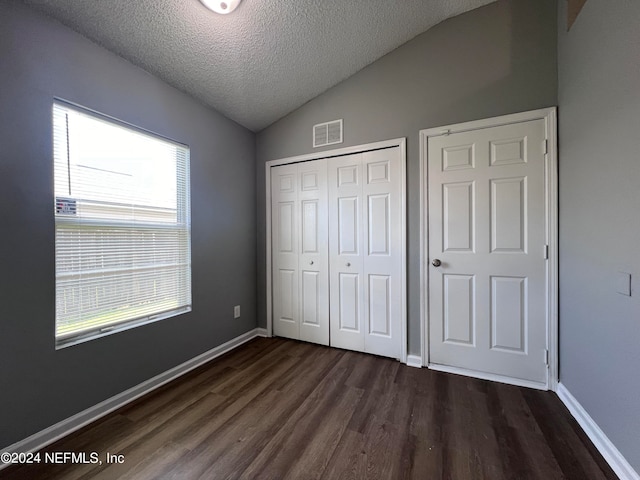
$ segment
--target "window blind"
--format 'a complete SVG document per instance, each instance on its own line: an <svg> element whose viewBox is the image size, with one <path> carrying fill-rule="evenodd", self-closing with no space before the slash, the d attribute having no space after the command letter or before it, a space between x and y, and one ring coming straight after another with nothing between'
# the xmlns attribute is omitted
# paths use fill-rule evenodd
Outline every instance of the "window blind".
<svg viewBox="0 0 640 480"><path fill-rule="evenodd" d="M55 102L53 106L56 290L56 342L62 346L113 331L175 315L191 309L190 195L189 174L189 148L184 146L61 102Z"/></svg>

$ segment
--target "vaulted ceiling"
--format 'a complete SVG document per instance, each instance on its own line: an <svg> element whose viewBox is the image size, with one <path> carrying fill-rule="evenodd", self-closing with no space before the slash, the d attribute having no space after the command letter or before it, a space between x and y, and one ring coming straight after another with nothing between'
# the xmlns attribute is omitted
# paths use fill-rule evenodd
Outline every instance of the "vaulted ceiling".
<svg viewBox="0 0 640 480"><path fill-rule="evenodd" d="M192 96L251 130L259 131L389 52L443 20L494 1L489 0L244 0L234 13L219 15L207 9L197 0L22 0Z"/></svg>

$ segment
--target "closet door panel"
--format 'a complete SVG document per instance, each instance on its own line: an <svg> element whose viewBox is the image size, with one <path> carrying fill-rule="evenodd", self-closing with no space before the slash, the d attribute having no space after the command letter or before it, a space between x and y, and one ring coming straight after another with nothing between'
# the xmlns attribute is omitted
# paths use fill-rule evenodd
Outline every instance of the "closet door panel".
<svg viewBox="0 0 640 480"><path fill-rule="evenodd" d="M366 237L364 242L366 246L363 257L363 274L365 279L363 320L366 352L399 359L401 355L402 289L401 198L402 174L400 148L392 148L363 153L363 170L366 174L362 194L366 210L363 220L363 231Z"/></svg>
<svg viewBox="0 0 640 480"><path fill-rule="evenodd" d="M272 168L271 175L272 209L272 281L273 303L273 335L296 339L299 338L299 243L298 226L299 222L297 192L297 165L285 165Z"/></svg>
<svg viewBox="0 0 640 480"><path fill-rule="evenodd" d="M363 218L362 186L363 180L362 153L329 159L328 175L329 191L329 219L330 285L330 344L336 347L359 351L365 351L364 339L363 310L365 280L363 276Z"/></svg>
<svg viewBox="0 0 640 480"><path fill-rule="evenodd" d="M359 236L360 236L359 206L360 200L358 196L347 196L338 198L337 205L337 220L336 233L338 236L338 255L353 255L357 256L359 253Z"/></svg>
<svg viewBox="0 0 640 480"><path fill-rule="evenodd" d="M328 220L327 161L323 159L298 164L298 209L300 217L299 242L299 297L301 302L300 309L300 340L329 345L329 305Z"/></svg>

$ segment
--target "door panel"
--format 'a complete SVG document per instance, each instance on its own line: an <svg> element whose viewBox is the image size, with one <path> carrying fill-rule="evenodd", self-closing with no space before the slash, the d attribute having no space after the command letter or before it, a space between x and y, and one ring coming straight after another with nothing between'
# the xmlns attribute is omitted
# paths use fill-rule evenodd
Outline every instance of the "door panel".
<svg viewBox="0 0 640 480"><path fill-rule="evenodd" d="M471 169L475 167L475 155L474 144L465 145L465 144L454 146L445 146L442 150L442 171L449 171Z"/></svg>
<svg viewBox="0 0 640 480"><path fill-rule="evenodd" d="M365 352L364 333L362 326L364 306L364 295L362 283L363 272L362 237L362 187L361 183L362 173L362 153L329 159L328 171L329 197L329 214L330 236L329 240L330 262L330 345L336 347Z"/></svg>
<svg viewBox="0 0 640 480"><path fill-rule="evenodd" d="M296 164L273 167L271 172L272 182L272 268L274 335L328 345L329 338L328 275L328 246L326 160L320 160L306 164Z"/></svg>
<svg viewBox="0 0 640 480"><path fill-rule="evenodd" d="M475 210L474 205L474 182L460 182L462 183L442 184L443 194L443 247L443 251L454 252L472 252L474 249L474 232L475 224L473 216Z"/></svg>
<svg viewBox="0 0 640 480"><path fill-rule="evenodd" d="M319 309L320 291L319 272L302 271L302 323L308 325L319 326L319 316L320 318Z"/></svg>
<svg viewBox="0 0 640 480"><path fill-rule="evenodd" d="M331 345L396 358L400 358L402 351L402 250L402 174L401 153L399 147L333 158L329 160L329 195L330 217L330 265Z"/></svg>
<svg viewBox="0 0 640 480"><path fill-rule="evenodd" d="M316 191L321 188L324 183L323 179L319 178L318 171L301 171L301 191ZM325 175L320 175L323 177Z"/></svg>
<svg viewBox="0 0 640 480"><path fill-rule="evenodd" d="M294 246L296 242L294 214L295 206L294 202L279 202L278 207L279 237L279 253L294 253Z"/></svg>
<svg viewBox="0 0 640 480"><path fill-rule="evenodd" d="M403 321L402 314L402 198L402 160L399 147L362 153L363 171L367 172L366 181L362 187L362 197L367 208L363 220L363 231L367 237L364 242L367 247L363 254L364 299L365 347L366 352L393 358L400 358L402 350L402 337L401 326Z"/></svg>
<svg viewBox="0 0 640 480"><path fill-rule="evenodd" d="M382 194L369 196L368 210L369 226L368 237L369 251L369 255L390 255L389 245L390 239L389 194Z"/></svg>
<svg viewBox="0 0 640 480"><path fill-rule="evenodd" d="M527 222L526 217L527 211L526 178L491 179L491 252L526 253L525 243L527 238Z"/></svg>
<svg viewBox="0 0 640 480"><path fill-rule="evenodd" d="M346 187L350 186L354 187L358 187L359 183L359 175L360 169L359 165L354 163L349 165L342 166L337 167L338 175L338 187Z"/></svg>
<svg viewBox="0 0 640 480"><path fill-rule="evenodd" d="M302 220L300 240L300 297L302 301L302 313L300 329L300 340L329 345L329 295L328 230L327 161L323 159L298 164L298 176L300 188L298 194L299 207Z"/></svg>
<svg viewBox="0 0 640 480"><path fill-rule="evenodd" d="M475 280L474 275L446 274L442 276L443 282L443 296L444 300L443 311L444 334L442 341L446 343L460 344L473 346L475 342Z"/></svg>
<svg viewBox="0 0 640 480"><path fill-rule="evenodd" d="M390 183L390 164L389 160L384 160L379 162L371 162L367 164L368 180L368 184L379 183Z"/></svg>
<svg viewBox="0 0 640 480"><path fill-rule="evenodd" d="M307 200L302 202L302 254L319 254L318 245L319 241L318 236L318 200Z"/></svg>
<svg viewBox="0 0 640 480"><path fill-rule="evenodd" d="M526 135L515 138L500 140L490 140L490 146L491 152L490 165L493 166L519 164L526 163L527 149L526 144L528 139Z"/></svg>
<svg viewBox="0 0 640 480"><path fill-rule="evenodd" d="M439 258L441 266L429 266L429 363L456 367L546 384L547 368L543 358L546 345L546 261L542 253L546 238L545 213L544 151L545 126L543 119L428 138L428 194L429 262Z"/></svg>
<svg viewBox="0 0 640 480"><path fill-rule="evenodd" d="M339 278L339 329L357 333L361 333L360 322L359 293L359 274L340 273Z"/></svg>
<svg viewBox="0 0 640 480"><path fill-rule="evenodd" d="M526 283L528 279L521 277L505 277L491 276L491 349L525 353L527 327L526 323L527 309L526 310L528 291Z"/></svg>
<svg viewBox="0 0 640 480"><path fill-rule="evenodd" d="M292 323L296 321L297 315L295 315L297 291L296 273L294 270L280 269L279 271L280 299L281 313L280 320Z"/></svg>
<svg viewBox="0 0 640 480"><path fill-rule="evenodd" d="M369 275L369 301L370 323L370 334L387 337L391 337L392 332L391 325L391 300L390 296L391 292L390 286L391 280L390 276L386 275Z"/></svg>
<svg viewBox="0 0 640 480"><path fill-rule="evenodd" d="M273 315L273 329L275 335L291 338L299 338L298 272L298 225L296 175L297 167L290 165L272 168L272 232L274 232L272 240L272 261Z"/></svg>
<svg viewBox="0 0 640 480"><path fill-rule="evenodd" d="M278 192L280 194L290 193L294 194L296 193L295 184L295 168L292 166L285 166L281 167L278 167L279 169L277 176L277 182L278 187L274 188L274 192Z"/></svg>
<svg viewBox="0 0 640 480"><path fill-rule="evenodd" d="M360 229L359 208L359 197L342 197L338 199L338 217L337 232L339 243L339 252L343 255L359 255L359 233Z"/></svg>

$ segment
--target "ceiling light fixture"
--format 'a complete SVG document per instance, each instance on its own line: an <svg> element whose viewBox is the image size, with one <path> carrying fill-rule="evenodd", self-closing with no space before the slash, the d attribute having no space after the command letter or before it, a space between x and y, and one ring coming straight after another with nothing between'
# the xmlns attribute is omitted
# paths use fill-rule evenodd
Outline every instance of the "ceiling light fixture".
<svg viewBox="0 0 640 480"><path fill-rule="evenodd" d="M202 3L208 8L217 13L222 14L227 14L232 12L236 9L239 4L241 0L201 0Z"/></svg>

